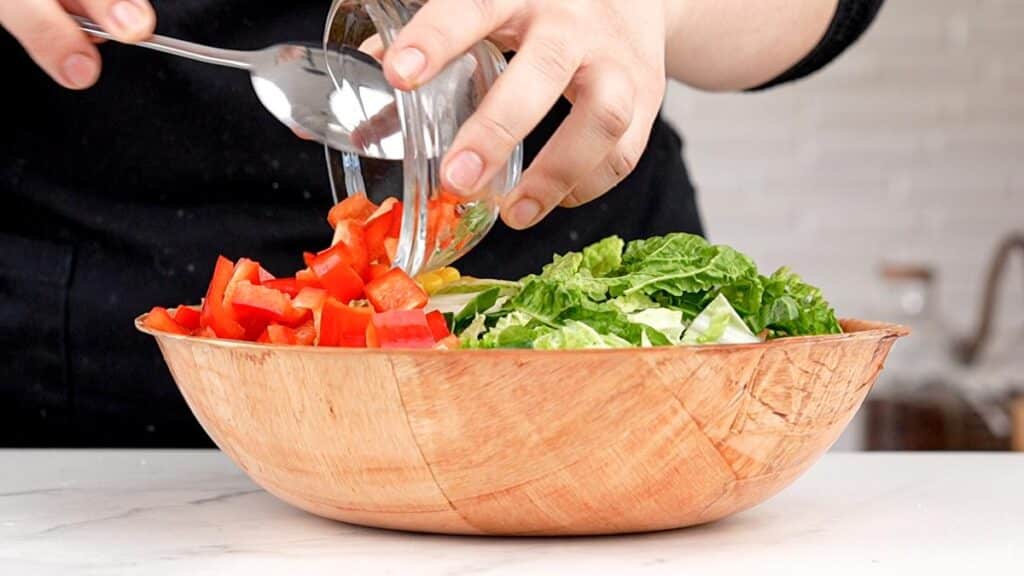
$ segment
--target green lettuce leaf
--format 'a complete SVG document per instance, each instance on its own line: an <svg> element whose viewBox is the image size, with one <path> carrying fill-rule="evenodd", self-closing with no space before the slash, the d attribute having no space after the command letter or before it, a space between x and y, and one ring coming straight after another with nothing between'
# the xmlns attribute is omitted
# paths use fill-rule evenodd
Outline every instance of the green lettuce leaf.
<svg viewBox="0 0 1024 576"><path fill-rule="evenodd" d="M538 322L528 315L520 312L511 312L497 320L481 339L481 347L488 348L531 348L535 339L539 336L552 330L550 326Z"/></svg>
<svg viewBox="0 0 1024 576"><path fill-rule="evenodd" d="M589 271L592 276L597 277L607 276L621 266L623 252L625 244L623 240L617 236L611 236L585 248L582 253L581 268Z"/></svg>
<svg viewBox="0 0 1024 576"><path fill-rule="evenodd" d="M487 331L486 320L485 316L481 314L475 317L465 329L456 333L459 335L460 345L463 348L479 348L483 347L481 343L481 336Z"/></svg>
<svg viewBox="0 0 1024 576"><path fill-rule="evenodd" d="M628 341L613 335L602 335L588 324L570 319L565 325L540 336L534 340L533 347L537 349L553 350L558 349L614 348L630 347L634 345Z"/></svg>
<svg viewBox="0 0 1024 576"><path fill-rule="evenodd" d="M841 333L842 330L832 308L817 287L807 284L797 275L784 266L768 277L762 277L763 289L762 301L756 316L748 317L748 322L757 333L768 329L770 337Z"/></svg>
<svg viewBox="0 0 1024 576"><path fill-rule="evenodd" d="M683 344L725 344L756 343L761 341L750 329L733 308L726 297L720 294L693 321L687 329L682 339Z"/></svg>
<svg viewBox="0 0 1024 576"><path fill-rule="evenodd" d="M685 294L713 290L745 278L757 277L756 265L746 256L728 247L708 244L702 237L681 233L675 233L664 236L630 242L626 247L622 262L622 274L608 281L613 295L640 293L653 297L662 294L672 297L679 297Z"/></svg>
<svg viewBox="0 0 1024 576"><path fill-rule="evenodd" d="M492 308L496 304L500 294L500 288L494 287L479 293L475 296L458 312L454 314L452 321L453 331L460 334L476 317L483 314Z"/></svg>
<svg viewBox="0 0 1024 576"><path fill-rule="evenodd" d="M642 325L655 331L664 337L664 344L679 344L686 326L683 321L682 311L657 307L637 311L627 315L628 320L633 323ZM651 341L651 333L645 330L645 334L652 345L660 345Z"/></svg>

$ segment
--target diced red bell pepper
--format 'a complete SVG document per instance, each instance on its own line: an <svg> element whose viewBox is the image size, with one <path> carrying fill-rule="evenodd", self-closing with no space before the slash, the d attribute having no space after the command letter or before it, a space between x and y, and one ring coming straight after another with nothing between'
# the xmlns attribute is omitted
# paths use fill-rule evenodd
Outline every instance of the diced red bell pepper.
<svg viewBox="0 0 1024 576"><path fill-rule="evenodd" d="M278 323L288 326L296 326L305 322L312 316L309 310L294 307L287 295L274 289L245 282L236 285L231 303L240 321L249 320L267 323Z"/></svg>
<svg viewBox="0 0 1024 576"><path fill-rule="evenodd" d="M258 276L259 284L265 284L266 282L274 280L276 277L268 271L261 266L260 265L258 272Z"/></svg>
<svg viewBox="0 0 1024 576"><path fill-rule="evenodd" d="M323 266L328 265L330 259L337 257L353 268L362 277L367 278L369 271L370 261L368 256L363 227L353 221L343 221L338 228L338 242L334 243L331 247L316 254L308 265L318 274Z"/></svg>
<svg viewBox="0 0 1024 576"><path fill-rule="evenodd" d="M419 284L400 269L393 269L386 273L365 286L366 297L378 312L394 310L410 310L424 307L427 303L429 297Z"/></svg>
<svg viewBox="0 0 1024 576"><path fill-rule="evenodd" d="M426 314L426 319L433 335L435 341L440 341L447 337L451 334L446 320L441 312L437 310L435 310Z"/></svg>
<svg viewBox="0 0 1024 576"><path fill-rule="evenodd" d="M297 295L300 290L297 280L293 277L288 277L286 278L277 278L271 279L261 282L261 285L274 289L293 297Z"/></svg>
<svg viewBox="0 0 1024 576"><path fill-rule="evenodd" d="M455 205L461 204L466 198L458 194L443 188L439 192L438 196L438 200L445 203Z"/></svg>
<svg viewBox="0 0 1024 576"><path fill-rule="evenodd" d="M378 207L363 194L357 194L359 195L349 196L331 208L328 214L327 219L332 227L336 228L339 222L346 220L353 220L360 223L365 222L369 217L375 213Z"/></svg>
<svg viewBox="0 0 1024 576"><path fill-rule="evenodd" d="M387 264L375 264L371 266L369 274L369 278L371 281L376 279L382 276L391 270L391 266Z"/></svg>
<svg viewBox="0 0 1024 576"><path fill-rule="evenodd" d="M245 330L235 319L230 305L225 302L225 293L234 273L234 264L226 258L219 256L201 310L201 328L210 328L218 338L239 339L245 335Z"/></svg>
<svg viewBox="0 0 1024 576"><path fill-rule="evenodd" d="M175 334L186 335L190 334L190 331L177 323L169 313L167 309L162 307L154 307L146 316L143 322L143 325L153 330Z"/></svg>
<svg viewBox="0 0 1024 576"><path fill-rule="evenodd" d="M299 290L306 287L311 287L322 288L321 283L313 271L307 268L297 272L295 276L296 284Z"/></svg>
<svg viewBox="0 0 1024 576"><path fill-rule="evenodd" d="M428 206L428 215L427 246L431 249L436 248L444 248L449 244L457 224L456 208L454 204L437 200L431 200ZM434 245L440 240L441 245Z"/></svg>
<svg viewBox="0 0 1024 576"><path fill-rule="evenodd" d="M255 285L260 284L260 267L259 263L247 258L240 258L235 265L232 276L225 291L225 299L230 300L234 290L237 285L242 282L248 282Z"/></svg>
<svg viewBox="0 0 1024 576"><path fill-rule="evenodd" d="M259 337L255 338L257 343L271 343L268 327L260 333Z"/></svg>
<svg viewBox="0 0 1024 576"><path fill-rule="evenodd" d="M392 237L397 238L401 225L402 204L393 198L388 198L381 205L377 212L368 219L364 228L365 243L370 261L386 258L384 243L385 238Z"/></svg>
<svg viewBox="0 0 1024 576"><path fill-rule="evenodd" d="M398 238L400 235L402 222L403 210L402 202L397 201L392 209L390 215L392 221L386 236L390 238Z"/></svg>
<svg viewBox="0 0 1024 576"><path fill-rule="evenodd" d="M385 237L384 242L385 255L389 264L394 264L396 258L398 246L398 238Z"/></svg>
<svg viewBox="0 0 1024 576"><path fill-rule="evenodd" d="M187 329L191 331L196 330L200 327L200 312L192 307L181 305L175 309L174 318L175 322Z"/></svg>
<svg viewBox="0 0 1024 576"><path fill-rule="evenodd" d="M294 345L298 343L295 329L278 324L271 323L266 329L266 333L269 343L276 344Z"/></svg>
<svg viewBox="0 0 1024 576"><path fill-rule="evenodd" d="M366 330L367 346L385 348L431 348L436 344L424 313L419 310L393 310L373 314Z"/></svg>
<svg viewBox="0 0 1024 576"><path fill-rule="evenodd" d="M325 290L332 296L346 303L363 296L364 284L362 277L336 253L324 254L324 258L314 262L313 270Z"/></svg>
<svg viewBox="0 0 1024 576"><path fill-rule="evenodd" d="M313 345L317 337L316 330L312 322L308 322L296 328L295 329L295 340L297 345Z"/></svg>
<svg viewBox="0 0 1024 576"><path fill-rule="evenodd" d="M323 306L320 325L319 346L366 347L366 328L374 314L370 308L349 306L333 298L327 298Z"/></svg>
<svg viewBox="0 0 1024 576"><path fill-rule="evenodd" d="M395 197L388 197L378 206L377 210L368 217L364 223L367 224L380 217L390 215L395 207L401 204Z"/></svg>
<svg viewBox="0 0 1024 576"><path fill-rule="evenodd" d="M303 260L307 267L307 268L311 268L317 254L310 252L303 252Z"/></svg>
<svg viewBox="0 0 1024 576"><path fill-rule="evenodd" d="M304 287L299 292L292 300L292 306L299 308L304 308L310 310L318 310L322 307L327 296L326 290L318 288L308 287Z"/></svg>

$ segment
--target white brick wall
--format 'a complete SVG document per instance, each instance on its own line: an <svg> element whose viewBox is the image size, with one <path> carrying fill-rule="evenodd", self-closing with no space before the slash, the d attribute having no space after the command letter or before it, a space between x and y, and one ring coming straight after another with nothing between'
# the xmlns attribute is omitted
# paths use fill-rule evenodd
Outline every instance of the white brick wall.
<svg viewBox="0 0 1024 576"><path fill-rule="evenodd" d="M705 94L674 85L667 96L666 114L687 138L686 157L692 169L710 236L748 251L768 268L787 263L825 288L843 314L872 314L877 265L886 258L931 262L939 268L942 309L958 330L974 322L981 282L997 240L1012 229L1024 230L1024 0L888 0L876 24L857 45L821 73L805 81L761 94ZM1024 276L1019 265L1007 283L1007 315L1024 322Z"/></svg>
<svg viewBox="0 0 1024 576"><path fill-rule="evenodd" d="M705 94L675 85L667 93L666 114L687 140L686 154L699 194L708 231L714 241L731 244L753 255L766 268L787 264L824 289L842 315L876 316L878 264L887 259L932 263L940 273L939 304L955 332L964 332L974 322L984 276L997 241L1012 229L1024 231L1024 0L888 0L874 26L858 43L831 66L810 79L762 94ZM1024 324L1024 266L1017 262L1009 276L1004 296L1003 330L1019 332Z"/></svg>

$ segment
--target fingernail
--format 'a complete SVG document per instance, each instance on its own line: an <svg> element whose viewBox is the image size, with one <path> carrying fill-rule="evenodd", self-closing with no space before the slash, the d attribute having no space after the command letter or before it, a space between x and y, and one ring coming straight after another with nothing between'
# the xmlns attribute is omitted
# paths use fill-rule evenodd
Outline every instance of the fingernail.
<svg viewBox="0 0 1024 576"><path fill-rule="evenodd" d="M121 30L129 33L139 31L146 26L145 17L141 9L135 4L129 0L121 0L113 5L110 11L110 16Z"/></svg>
<svg viewBox="0 0 1024 576"><path fill-rule="evenodd" d="M415 81L426 66L426 60L425 56L419 49L409 47L402 50L395 57L392 64L394 71L402 78L408 81Z"/></svg>
<svg viewBox="0 0 1024 576"><path fill-rule="evenodd" d="M462 151L455 156L448 164L445 174L448 183L458 192L468 193L475 191L477 183L481 176L483 171L483 162L480 156L474 152L470 151Z"/></svg>
<svg viewBox="0 0 1024 576"><path fill-rule="evenodd" d="M96 62L91 57L81 54L75 54L71 55L64 60L62 68L66 80L73 88L85 88L93 84L98 76L99 68Z"/></svg>
<svg viewBox="0 0 1024 576"><path fill-rule="evenodd" d="M509 214L512 226L519 228L524 228L529 226L534 223L541 211L541 206L537 201L531 198L524 198L515 203L512 207Z"/></svg>

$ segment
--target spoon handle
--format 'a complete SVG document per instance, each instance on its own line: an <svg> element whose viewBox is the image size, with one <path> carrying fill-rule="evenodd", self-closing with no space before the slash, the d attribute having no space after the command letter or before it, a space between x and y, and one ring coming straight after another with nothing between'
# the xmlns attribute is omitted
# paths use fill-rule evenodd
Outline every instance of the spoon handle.
<svg viewBox="0 0 1024 576"><path fill-rule="evenodd" d="M153 35L147 40L132 44L134 45L206 63L246 70L250 70L252 66L253 52L220 49L199 44L158 35ZM73 16L83 31L93 36L116 41L114 37L94 22L85 18Z"/></svg>

